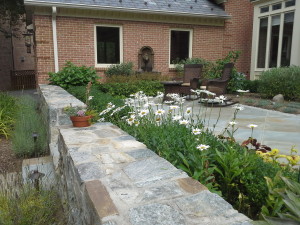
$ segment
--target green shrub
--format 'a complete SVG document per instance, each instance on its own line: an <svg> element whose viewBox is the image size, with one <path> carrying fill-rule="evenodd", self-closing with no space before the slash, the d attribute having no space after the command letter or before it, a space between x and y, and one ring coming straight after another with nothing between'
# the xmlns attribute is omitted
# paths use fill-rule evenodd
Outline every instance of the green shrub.
<svg viewBox="0 0 300 225"><path fill-rule="evenodd" d="M298 109L296 109L292 107L284 107L282 110L283 112L288 113L294 113L298 112Z"/></svg>
<svg viewBox="0 0 300 225"><path fill-rule="evenodd" d="M246 80L248 79L244 80L244 90L248 90L252 93L256 93L258 92L259 80Z"/></svg>
<svg viewBox="0 0 300 225"><path fill-rule="evenodd" d="M107 93L113 96L124 98L125 97L129 97L130 95L139 91L143 91L146 95L152 96L156 95L158 91L163 91L163 85L158 81L149 81L139 80L139 81L127 83L113 83L99 84L99 89L105 93Z"/></svg>
<svg viewBox="0 0 300 225"><path fill-rule="evenodd" d="M238 72L234 69L232 73L231 78L228 84L227 89L230 93L232 93L238 90L245 90L245 84L244 86L246 79L246 75L242 73Z"/></svg>
<svg viewBox="0 0 300 225"><path fill-rule="evenodd" d="M95 82L98 77L97 78L96 70L90 67L82 66L78 67L69 61L65 64L65 67L60 71L56 73L49 72L49 78L50 84L57 85L63 88L67 88L70 86L78 86L87 85L89 81Z"/></svg>
<svg viewBox="0 0 300 225"><path fill-rule="evenodd" d="M200 58L187 58L189 59L179 61L175 63L175 67L177 74L178 77L182 77L183 75L184 69L184 65L187 64L202 64L203 66L202 73L204 78L215 78L215 74L214 70L215 68L215 64L204 59Z"/></svg>
<svg viewBox="0 0 300 225"><path fill-rule="evenodd" d="M133 68L133 63L131 62L127 62L129 63L122 63L114 65L112 65L104 72L107 77L110 77L114 75L117 76L121 75L124 76L129 76L133 74L134 73Z"/></svg>
<svg viewBox="0 0 300 225"><path fill-rule="evenodd" d="M15 98L3 93L0 93L0 137L3 136L6 138L8 138L11 134L15 121L15 116L18 109Z"/></svg>
<svg viewBox="0 0 300 225"><path fill-rule="evenodd" d="M102 92L97 85L93 85L90 91L90 96L94 96L92 100L89 101L89 106L90 108L98 111L99 112L105 109L107 104L111 102L118 107L119 106L123 105L123 100L113 97L110 95ZM74 86L68 88L67 91L74 96L84 102L86 102L86 87L84 86Z"/></svg>
<svg viewBox="0 0 300 225"><path fill-rule="evenodd" d="M7 225L42 225L65 224L64 217L61 212L61 207L60 200L57 194L53 191L44 190L36 191L35 189L25 186L23 186L18 194L13 194L9 191L5 193L0 192L0 224Z"/></svg>
<svg viewBox="0 0 300 225"><path fill-rule="evenodd" d="M16 117L15 129L12 138L12 142L13 150L18 157L35 157L46 154L47 149L47 138L46 127L43 121L41 115L37 111L37 105L34 99L28 96L23 96L18 99L18 103L20 108ZM34 133L38 135L35 141L33 137Z"/></svg>
<svg viewBox="0 0 300 225"><path fill-rule="evenodd" d="M171 79L167 76L163 76L159 73L150 73L146 72L144 73L136 73L132 75L128 76L113 75L113 76L107 78L105 83L132 83L137 82L142 80L147 81L156 81L169 80Z"/></svg>
<svg viewBox="0 0 300 225"><path fill-rule="evenodd" d="M291 100L300 98L300 67L292 66L290 67L274 68L263 72L260 77L259 86L258 90L259 92L267 97L271 98L278 94L282 94L283 95L285 99L291 99Z"/></svg>

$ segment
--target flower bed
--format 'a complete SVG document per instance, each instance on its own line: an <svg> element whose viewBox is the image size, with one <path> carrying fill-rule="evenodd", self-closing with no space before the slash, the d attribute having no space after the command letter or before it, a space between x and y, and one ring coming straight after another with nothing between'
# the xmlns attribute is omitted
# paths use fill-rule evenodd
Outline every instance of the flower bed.
<svg viewBox="0 0 300 225"><path fill-rule="evenodd" d="M278 172L295 180L297 175L297 171L293 170L291 162L282 167L275 159L270 162L265 162L268 154L272 153L276 159L276 154L271 152L265 152L252 150L240 145L234 141L234 120L228 125L226 133L220 137L214 136L212 132L205 127L203 121L209 118L201 118L193 116L193 113L200 114L197 112L193 112L193 108L183 108L184 99L174 95L170 97L174 100L161 105L162 94L155 98L149 97L140 92L125 100L125 107L120 104L119 107L112 103L108 104L106 108L103 106L103 102L97 101L97 97L94 95L94 107L103 109L100 114L102 122L103 120L112 122L145 144L152 150L172 163L172 164L188 173L190 176L204 184L212 191L220 194L237 209L253 219L257 219L264 205L264 213L271 216L275 205L267 199L272 193L272 188L283 187L284 183L279 180L271 189L268 185L264 177L274 178ZM242 107L236 107L234 114L235 119ZM281 204L279 212L287 209ZM256 128L252 124L251 129ZM205 110L205 108L200 108L200 110ZM101 96L100 91L97 95ZM263 152L258 154L255 152ZM275 200L279 200L278 196Z"/></svg>

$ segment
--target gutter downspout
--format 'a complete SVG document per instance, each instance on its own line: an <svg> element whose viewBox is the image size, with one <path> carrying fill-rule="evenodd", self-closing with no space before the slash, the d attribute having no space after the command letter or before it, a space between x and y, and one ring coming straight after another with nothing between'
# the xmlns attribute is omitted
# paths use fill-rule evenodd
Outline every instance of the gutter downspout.
<svg viewBox="0 0 300 225"><path fill-rule="evenodd" d="M56 21L57 11L56 7L53 6L52 9L52 24L53 40L54 57L54 62L55 70L56 74L59 70L58 59L58 49L57 40L57 36Z"/></svg>

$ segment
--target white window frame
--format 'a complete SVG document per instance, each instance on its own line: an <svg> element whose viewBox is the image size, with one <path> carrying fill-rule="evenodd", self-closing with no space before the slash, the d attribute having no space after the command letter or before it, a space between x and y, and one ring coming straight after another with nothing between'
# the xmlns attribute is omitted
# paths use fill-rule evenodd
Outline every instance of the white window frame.
<svg viewBox="0 0 300 225"><path fill-rule="evenodd" d="M175 65L177 64L172 64L170 63L171 53L171 32L174 31L188 31L189 33L189 56L187 57L192 58L193 41L193 29L184 29L172 28L171 30L170 28L169 35L169 58L168 60L169 64L169 68L175 68Z"/></svg>
<svg viewBox="0 0 300 225"><path fill-rule="evenodd" d="M284 19L284 14L286 13L293 12L295 13L296 6L286 7L285 9L285 2L287 1L274 1L270 3L259 6L256 14L257 14L255 18L254 18L256 26L256 38L255 36L256 43L254 65L255 63L255 71L263 71L267 69L269 69L270 47L271 25L272 20L271 22L273 16L280 15L280 20L279 41L278 49L277 62L277 67L280 67L281 62L282 46L283 31ZM267 37L266 50L265 67L263 68L258 68L257 66L258 54L259 42L259 38L260 32L259 34L260 24L260 19L262 19L263 18L268 18L268 24ZM276 10L272 11L272 6L277 4L279 3L283 4L282 5L281 9ZM265 6L269 6L269 11L264 13L260 13L260 8L267 7ZM295 25L295 18L294 20L294 27Z"/></svg>
<svg viewBox="0 0 300 225"><path fill-rule="evenodd" d="M107 68L112 65L117 65L115 64L99 64L97 61L97 27L115 27L119 28L119 36L120 54L120 63L123 63L123 27L120 25L102 24L95 24L94 27L94 43L95 61L95 67L98 68Z"/></svg>

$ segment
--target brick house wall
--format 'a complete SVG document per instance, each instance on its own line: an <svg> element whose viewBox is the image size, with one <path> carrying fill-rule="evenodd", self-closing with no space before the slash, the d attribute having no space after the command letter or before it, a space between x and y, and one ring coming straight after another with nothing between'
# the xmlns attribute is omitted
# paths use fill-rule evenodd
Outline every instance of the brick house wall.
<svg viewBox="0 0 300 225"><path fill-rule="evenodd" d="M35 70L35 57L34 52L31 46L31 53L27 53L27 48L25 45L25 38L20 34L25 33L25 23L20 23L20 26L13 27L18 31L14 31L17 33L17 37L4 34L3 32L0 32L0 91L4 91L11 90L11 70ZM6 30L10 30L7 25Z"/></svg>
<svg viewBox="0 0 300 225"><path fill-rule="evenodd" d="M246 74L249 79L250 75L251 55L252 37L253 15L253 7L252 3L248 0L228 0L225 4L225 11L233 17L225 22L223 55L226 55L229 51L236 50L242 51L240 57L236 65L237 70Z"/></svg>
<svg viewBox="0 0 300 225"><path fill-rule="evenodd" d="M100 19L76 17L67 17L57 16L57 33L58 49L59 69L62 69L66 61L70 60L77 65L95 66L94 24L108 24L121 25L123 30L123 62L133 62L136 70L138 69L138 51L144 46L150 46L154 52L154 66L155 70L159 71L164 75L175 75L174 69L169 69L169 39L170 29L174 28L193 29L193 52L192 57L200 57L209 60L214 60L222 58L231 50L241 50L242 54L240 59L237 64L238 70L248 74L250 70L250 62L251 40L252 29L249 28L252 23L252 14L251 5L247 0L229 0L225 5L226 12L233 17L226 22L224 27L217 26L197 25L187 25L166 23ZM54 72L54 62L52 30L51 16L34 15L34 21L36 36L36 55L39 83L47 83L48 72ZM97 68L99 75L103 76L104 68ZM240 5L240 1L246 2ZM251 11L251 15L244 16L250 13Z"/></svg>

